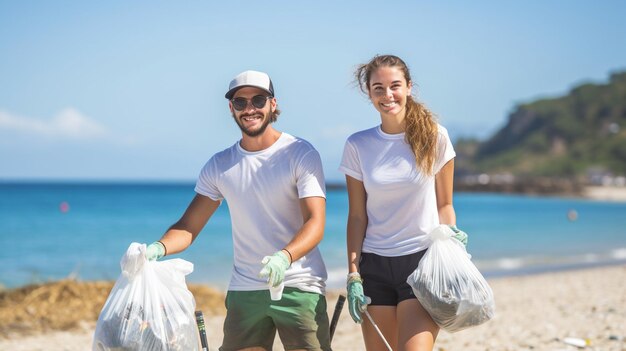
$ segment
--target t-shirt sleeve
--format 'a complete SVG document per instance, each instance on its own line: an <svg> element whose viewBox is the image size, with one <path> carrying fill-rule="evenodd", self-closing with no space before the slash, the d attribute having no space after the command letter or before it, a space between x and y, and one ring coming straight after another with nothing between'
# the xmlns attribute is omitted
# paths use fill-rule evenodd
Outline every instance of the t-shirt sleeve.
<svg viewBox="0 0 626 351"><path fill-rule="evenodd" d="M319 154L316 150L312 149L305 154L297 165L295 174L298 193L300 199L308 197L326 197L325 181L321 159Z"/></svg>
<svg viewBox="0 0 626 351"><path fill-rule="evenodd" d="M434 169L434 174L437 174L445 164L456 156L455 151L446 129L439 124L438 141L437 150L438 154Z"/></svg>
<svg viewBox="0 0 626 351"><path fill-rule="evenodd" d="M362 181L363 177L360 162L356 148L349 138L345 144L343 153L342 160L339 167L339 171L357 180Z"/></svg>
<svg viewBox="0 0 626 351"><path fill-rule="evenodd" d="M212 157L205 165L202 169L198 178L195 188L195 192L201 195L206 196L215 201L220 201L224 198L217 185L218 174L216 162Z"/></svg>

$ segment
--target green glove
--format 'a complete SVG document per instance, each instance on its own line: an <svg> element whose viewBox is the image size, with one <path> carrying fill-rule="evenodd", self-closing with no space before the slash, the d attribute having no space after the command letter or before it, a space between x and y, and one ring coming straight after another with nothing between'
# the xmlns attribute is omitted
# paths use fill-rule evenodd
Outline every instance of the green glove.
<svg viewBox="0 0 626 351"><path fill-rule="evenodd" d="M456 225L448 225L450 228L455 234L453 237L463 244L466 248L468 240L468 235L464 232L459 229L458 229Z"/></svg>
<svg viewBox="0 0 626 351"><path fill-rule="evenodd" d="M166 251L165 247L163 243L159 241L157 241L152 243L147 247L146 252L146 258L150 261L158 260L159 259L165 256L166 252Z"/></svg>
<svg viewBox="0 0 626 351"><path fill-rule="evenodd" d="M284 279L285 271L289 268L290 264L289 258L282 250L275 253L271 256L265 256L261 262L264 266L258 275L263 278L267 278L269 285L273 287L276 287L282 283Z"/></svg>
<svg viewBox="0 0 626 351"><path fill-rule="evenodd" d="M367 301L363 291L362 279L358 273L351 273L348 277L347 288L348 296L349 312L354 322L359 324L363 322L361 314L366 307Z"/></svg>

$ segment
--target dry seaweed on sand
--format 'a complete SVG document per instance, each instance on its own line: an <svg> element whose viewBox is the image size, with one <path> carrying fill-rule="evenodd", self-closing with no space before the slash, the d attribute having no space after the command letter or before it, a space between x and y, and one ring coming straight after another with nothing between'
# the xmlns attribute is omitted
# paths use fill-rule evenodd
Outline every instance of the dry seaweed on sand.
<svg viewBox="0 0 626 351"><path fill-rule="evenodd" d="M0 338L7 338L11 335L30 335L50 331L83 329L93 326L115 282L109 281L90 281L84 282L71 279L63 280L41 284L30 285L14 289L0 291ZM204 285L194 284L188 284L188 288L192 293L196 301L196 309L201 310L207 315L225 313L223 293Z"/></svg>

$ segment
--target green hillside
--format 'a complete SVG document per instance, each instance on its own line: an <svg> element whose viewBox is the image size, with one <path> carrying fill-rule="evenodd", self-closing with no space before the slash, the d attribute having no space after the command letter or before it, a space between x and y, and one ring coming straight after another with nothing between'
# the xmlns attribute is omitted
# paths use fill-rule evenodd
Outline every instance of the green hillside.
<svg viewBox="0 0 626 351"><path fill-rule="evenodd" d="M543 99L517 106L514 112L510 114L507 124L486 141L460 140L456 147L459 152L459 169L469 173L483 172L492 173L509 172L517 175L570 177L585 174L591 169L620 174L626 174L626 72L613 73L608 84L585 84L575 87L567 95L557 98Z"/></svg>

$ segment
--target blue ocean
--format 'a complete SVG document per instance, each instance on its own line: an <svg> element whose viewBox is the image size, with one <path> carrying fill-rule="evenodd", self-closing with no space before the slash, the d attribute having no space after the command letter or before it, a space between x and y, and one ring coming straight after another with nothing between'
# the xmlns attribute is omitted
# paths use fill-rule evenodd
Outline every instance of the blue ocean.
<svg viewBox="0 0 626 351"><path fill-rule="evenodd" d="M194 183L6 183L0 183L0 284L8 288L60 279L71 276L83 280L115 280L120 273L119 261L131 242L149 243L160 238L167 228L179 218L194 195ZM469 234L468 250L478 268L487 276L512 275L589 266L626 263L626 203L599 202L580 199L496 194L458 193L453 197L459 226ZM222 204L190 249L175 256L194 262L195 268L188 278L189 282L206 283L223 290L227 287L232 265L231 225L227 206ZM345 233L348 204L347 192L342 189L330 189L327 195L327 219L324 239L320 246L329 272L329 288L343 287L346 272Z"/></svg>

